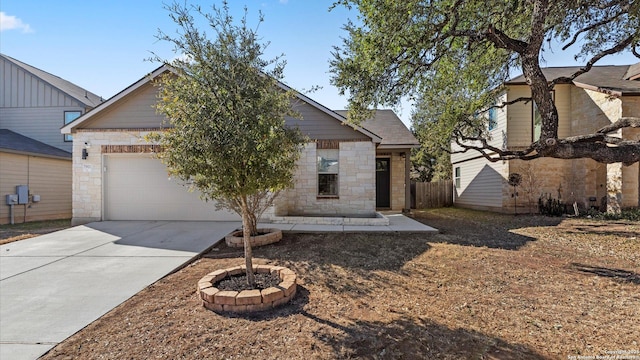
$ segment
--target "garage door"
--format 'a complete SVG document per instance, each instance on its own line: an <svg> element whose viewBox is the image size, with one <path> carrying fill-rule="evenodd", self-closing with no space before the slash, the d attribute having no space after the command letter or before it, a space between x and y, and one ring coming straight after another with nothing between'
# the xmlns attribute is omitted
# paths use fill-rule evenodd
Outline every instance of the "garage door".
<svg viewBox="0 0 640 360"><path fill-rule="evenodd" d="M132 155L106 155L105 159L104 188L104 201L105 220L162 220L217 221L240 220L239 215L225 210L216 210L213 202L205 202L200 199L198 192L191 192L176 179L168 177L166 168L160 161L150 156Z"/></svg>

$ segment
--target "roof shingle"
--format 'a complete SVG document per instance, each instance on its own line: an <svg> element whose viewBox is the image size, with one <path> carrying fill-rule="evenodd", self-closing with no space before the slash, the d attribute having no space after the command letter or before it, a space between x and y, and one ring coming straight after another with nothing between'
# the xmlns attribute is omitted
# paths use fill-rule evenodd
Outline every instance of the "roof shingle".
<svg viewBox="0 0 640 360"><path fill-rule="evenodd" d="M611 93L617 93L621 95L640 95L640 81L630 80L629 79L640 74L640 63L632 65L619 65L597 66L592 67L590 71L577 77L573 82L576 86L585 87L604 92ZM568 77L580 70L580 67L551 67L541 69L548 81L562 77ZM526 83L523 74L506 82L507 85L520 85Z"/></svg>
<svg viewBox="0 0 640 360"><path fill-rule="evenodd" d="M0 129L0 151L6 150L5 151L46 156L49 157L71 159L72 154L68 152L41 142L6 129Z"/></svg>
<svg viewBox="0 0 640 360"><path fill-rule="evenodd" d="M398 147L415 147L420 145L419 141L414 136L398 117L393 110L376 110L373 118L367 120L360 125L362 127L382 138L380 146L389 148ZM335 110L336 113L346 118L348 110Z"/></svg>

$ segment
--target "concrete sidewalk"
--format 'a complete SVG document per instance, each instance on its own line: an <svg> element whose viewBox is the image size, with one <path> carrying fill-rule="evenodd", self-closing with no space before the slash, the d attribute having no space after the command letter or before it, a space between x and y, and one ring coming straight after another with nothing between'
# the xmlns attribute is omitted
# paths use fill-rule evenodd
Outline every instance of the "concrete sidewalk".
<svg viewBox="0 0 640 360"><path fill-rule="evenodd" d="M176 222L132 221L128 222L100 222L72 228L45 235L0 246L0 359L36 359L53 347L146 287L187 262L241 225L239 222Z"/></svg>
<svg viewBox="0 0 640 360"><path fill-rule="evenodd" d="M0 246L0 359L25 360L35 359L154 282L188 262L229 233L241 227L241 222L118 221L92 223ZM391 223L387 226L302 225L280 224L261 224L261 227L274 227L293 232L436 232L437 230L401 215L387 215Z"/></svg>
<svg viewBox="0 0 640 360"><path fill-rule="evenodd" d="M271 228L277 228L283 231L292 232L381 232L429 232L438 233L437 229L423 224L417 221L400 214L387 214L385 215L389 220L389 225L379 225L375 226L361 225L324 225L302 224L289 224L267 223L260 223L258 227Z"/></svg>

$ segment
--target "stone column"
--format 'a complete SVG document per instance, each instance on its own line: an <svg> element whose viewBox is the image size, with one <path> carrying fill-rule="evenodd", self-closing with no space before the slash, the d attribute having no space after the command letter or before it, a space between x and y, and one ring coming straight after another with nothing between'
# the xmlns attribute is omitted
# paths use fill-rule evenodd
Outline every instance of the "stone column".
<svg viewBox="0 0 640 360"><path fill-rule="evenodd" d="M622 197L622 189L623 167L621 163L614 163L610 164L607 164L607 212L619 213L621 211L623 198Z"/></svg>
<svg viewBox="0 0 640 360"><path fill-rule="evenodd" d="M405 182L404 180L405 186L405 204L403 209L403 213L409 213L411 204L410 183L410 173L411 163L410 158L411 152L409 148L405 153L405 159L404 174Z"/></svg>

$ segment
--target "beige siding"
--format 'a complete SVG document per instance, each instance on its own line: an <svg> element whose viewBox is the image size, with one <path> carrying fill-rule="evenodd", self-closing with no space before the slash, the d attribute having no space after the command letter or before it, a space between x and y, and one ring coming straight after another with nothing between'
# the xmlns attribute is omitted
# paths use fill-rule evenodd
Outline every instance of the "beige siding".
<svg viewBox="0 0 640 360"><path fill-rule="evenodd" d="M82 126L83 128L104 129L129 129L152 128L158 128L162 126L165 119L164 115L158 114L154 107L157 101L157 90L152 84L148 83L141 87L118 101L89 120ZM168 124L163 125L168 126Z"/></svg>
<svg viewBox="0 0 640 360"><path fill-rule="evenodd" d="M508 146L511 147L528 146L531 142L531 118L532 112L530 103L518 102L507 107L507 116L508 126L507 130ZM530 91L528 87L523 85L524 86L509 86L507 101L512 101L521 97L530 97Z"/></svg>
<svg viewBox="0 0 640 360"><path fill-rule="evenodd" d="M41 195L41 202L26 205L14 205L14 219L17 224L25 221L24 213L26 209L26 221L33 221L71 218L71 161L46 158L0 152L0 194L2 194L2 206L0 206L0 224L6 224L10 222L9 207L5 205L5 194L16 194L16 185L28 185L30 195Z"/></svg>
<svg viewBox="0 0 640 360"><path fill-rule="evenodd" d="M496 108L496 126L493 130L488 130L489 144L494 147L503 148L507 140L507 108ZM451 161L454 163L478 157L480 153L474 150L470 150L463 153L456 153L452 154ZM498 103L505 102L508 95L504 94L499 97ZM452 143L452 151L459 151L463 149L456 144Z"/></svg>
<svg viewBox="0 0 640 360"><path fill-rule="evenodd" d="M506 181L502 174L504 170L504 166L503 162L489 163L484 158L472 159L459 164L453 165L455 175L455 168L459 166L461 170L460 177L460 187L454 189L454 200L456 206L501 211L502 207L502 192L503 182Z"/></svg>
<svg viewBox="0 0 640 360"><path fill-rule="evenodd" d="M554 92L556 108L558 112L559 120L558 136L561 138L566 137L571 135L571 106L572 108L571 99L571 85L557 85Z"/></svg>
<svg viewBox="0 0 640 360"><path fill-rule="evenodd" d="M312 139L351 140L355 139L370 140L367 136L357 131L350 126L344 125L338 120L318 109L308 104L302 102L298 100L294 100L292 105L295 111L299 112L302 116L302 120L288 117L286 120L286 126L297 127Z"/></svg>
<svg viewBox="0 0 640 360"><path fill-rule="evenodd" d="M508 106L507 112L508 124L508 145L511 147L517 147L528 146L532 141L532 102L520 102ZM559 117L558 132L559 137L565 137L570 135L572 110L571 85L557 85L554 90L554 100ZM521 97L531 97L530 87L523 85L513 85L509 87L507 101L512 101Z"/></svg>

